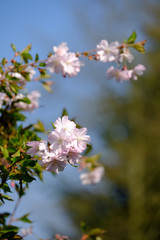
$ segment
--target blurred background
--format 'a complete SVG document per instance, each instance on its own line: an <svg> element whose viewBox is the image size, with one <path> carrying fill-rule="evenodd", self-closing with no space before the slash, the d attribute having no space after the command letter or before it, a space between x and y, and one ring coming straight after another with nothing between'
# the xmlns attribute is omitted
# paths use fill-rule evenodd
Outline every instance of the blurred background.
<svg viewBox="0 0 160 240"><path fill-rule="evenodd" d="M0 58L11 58L13 54L9 44L14 43L19 51L32 42L32 54L39 53L40 59L45 59L48 53L54 45L58 45L62 42L67 42L70 51L86 51L92 49L103 39L122 42L124 38L129 37L133 30L137 32L139 41L147 39L146 52L145 56L134 51L135 58L133 65L140 63L145 65L147 69L144 76L137 81L117 84L114 80L108 81L105 75L108 65L83 59L86 66L82 68L77 77L63 79L60 75L54 75L52 79L54 82L52 94L47 93L39 83L29 83L28 91L37 90L41 91L40 107L31 114L27 114L27 120L26 124L33 123L40 119L47 129L51 129L51 124L62 114L62 109L66 108L71 118L75 117L77 122L88 128L88 132L91 137L93 146L93 153L102 153L101 161L105 166L105 176L102 182L95 186L82 186L77 169L70 167L56 177L45 171L43 182L37 181L32 183L28 192L21 202L16 216L20 216L30 211L30 218L33 222L33 232L41 238L51 237L56 233L64 234L70 236L74 239L79 239L81 234L80 223L85 222L89 229L99 227L107 230L104 240L160 240L160 149L159 145L160 141L160 67L159 63L160 53L160 0L120 0L82 0L78 1L72 0L64 1L44 0L27 0L19 1L1 0L0 5L1 12L0 17L1 26L0 51ZM6 205L2 210L13 211L12 203ZM33 240L37 237L29 235L26 239Z"/></svg>

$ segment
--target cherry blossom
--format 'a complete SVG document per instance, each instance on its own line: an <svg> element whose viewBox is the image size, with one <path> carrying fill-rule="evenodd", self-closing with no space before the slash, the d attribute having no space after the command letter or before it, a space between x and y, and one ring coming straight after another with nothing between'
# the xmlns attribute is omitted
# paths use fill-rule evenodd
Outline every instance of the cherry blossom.
<svg viewBox="0 0 160 240"><path fill-rule="evenodd" d="M26 97L30 100L31 104L30 102L29 104L22 101L16 102L15 101L15 105L16 107L25 111L29 111L31 112L35 109L39 107L39 103L38 100L41 95L40 94L38 91L32 91L31 93L26 96L22 94L21 93L16 96L14 100L24 99L22 98Z"/></svg>
<svg viewBox="0 0 160 240"><path fill-rule="evenodd" d="M26 85L27 81L23 76L23 75L17 72L9 72L9 76L14 77L20 80L19 81L18 83L22 86ZM24 71L29 73L29 77L31 81L32 80L34 76L36 73L36 72L33 67L29 66L28 66L24 69L26 70Z"/></svg>
<svg viewBox="0 0 160 240"><path fill-rule="evenodd" d="M58 47L54 46L53 49L55 53L56 54L51 55L46 61L46 66L48 70L52 73L61 73L63 77L69 76L70 77L77 75L80 70L81 65L82 65L78 58L74 52L68 52L69 49L68 48L66 43L61 43Z"/></svg>
<svg viewBox="0 0 160 240"><path fill-rule="evenodd" d="M6 98L6 94L2 92L0 92L0 108L2 108L2 106L4 102L4 101Z"/></svg>
<svg viewBox="0 0 160 240"><path fill-rule="evenodd" d="M53 151L67 153L69 150L71 144L71 140L70 136L67 136L64 130L62 130L59 132L53 131L49 134L48 139L49 144L50 142L50 146L49 148L53 150Z"/></svg>
<svg viewBox="0 0 160 240"><path fill-rule="evenodd" d="M27 152L28 155L31 155L31 157L34 157L39 150L39 148L40 142L36 141L30 141L32 142L27 142L27 144L25 145L32 147L28 149Z"/></svg>
<svg viewBox="0 0 160 240"><path fill-rule="evenodd" d="M52 171L56 173L58 173L64 169L68 163L72 165L78 164L82 156L79 154L81 153L86 149L87 145L90 141L90 136L86 135L87 131L87 128L83 128L79 129L76 126L76 124L68 119L68 116L63 116L62 119L60 118L57 119L54 124L55 129L48 136L48 140L35 143L35 141L27 143L27 147L28 146L32 147L28 150L27 149L27 154L30 154L33 158L36 154L41 160L41 164L45 167L47 171Z"/></svg>
<svg viewBox="0 0 160 240"><path fill-rule="evenodd" d="M101 40L101 41L97 46L97 53L99 56L99 60L103 62L110 62L115 61L117 60L119 55L119 51L118 46L120 45L119 42L115 41L116 42L112 42L109 44L107 40Z"/></svg>
<svg viewBox="0 0 160 240"><path fill-rule="evenodd" d="M120 82L121 80L121 82L125 81L129 81L129 80L131 77L131 71L127 70L124 70L116 69L112 66L107 70L106 74L107 72L107 76L109 80L113 78L117 81L115 82Z"/></svg>
<svg viewBox="0 0 160 240"><path fill-rule="evenodd" d="M52 73L62 73L63 71L63 67L61 63L62 59L62 56L60 55L51 55L46 61L46 66L48 70Z"/></svg>
<svg viewBox="0 0 160 240"><path fill-rule="evenodd" d="M51 161L46 164L45 164L47 172L48 171L49 171L53 172L57 174L61 171L63 171L67 164L67 162L65 161L60 161L56 159L53 158Z"/></svg>
<svg viewBox="0 0 160 240"><path fill-rule="evenodd" d="M134 57L130 52L128 48L124 48L123 51L119 56L119 62L122 62L126 60L129 62L132 62L134 58Z"/></svg>
<svg viewBox="0 0 160 240"><path fill-rule="evenodd" d="M70 134L71 131L76 128L76 124L72 121L71 122L68 118L68 116L63 116L61 120L61 118L59 118L55 121L54 126L56 127L56 131L59 132L63 129L65 132L66 130L66 134Z"/></svg>
<svg viewBox="0 0 160 240"><path fill-rule="evenodd" d="M80 178L82 182L82 184L86 185L87 184L95 184L99 182L100 182L101 179L104 174L104 168L102 167L98 167L96 168L92 171L91 172L83 173L80 175Z"/></svg>
<svg viewBox="0 0 160 240"><path fill-rule="evenodd" d="M79 71L80 73L80 66L82 65L75 53L73 53L69 52L69 53L64 54L63 59L62 57L61 63L63 67L62 74L64 77L68 75L70 77L74 76L78 74Z"/></svg>
<svg viewBox="0 0 160 240"><path fill-rule="evenodd" d="M64 55L66 52L67 54L67 52L69 49L66 42L62 42L58 47L54 46L53 49L54 52L59 55Z"/></svg>
<svg viewBox="0 0 160 240"><path fill-rule="evenodd" d="M76 130L75 128L73 132L74 138L73 145L75 150L80 153L84 151L87 145L87 143L91 142L90 141L90 136L85 134L87 133L87 128L82 128L80 129L76 128Z"/></svg>
<svg viewBox="0 0 160 240"><path fill-rule="evenodd" d="M137 80L138 79L137 75L141 76L142 74L143 76L143 71L147 70L146 69L144 65L140 64L136 66L135 66L131 73L131 77L133 80Z"/></svg>

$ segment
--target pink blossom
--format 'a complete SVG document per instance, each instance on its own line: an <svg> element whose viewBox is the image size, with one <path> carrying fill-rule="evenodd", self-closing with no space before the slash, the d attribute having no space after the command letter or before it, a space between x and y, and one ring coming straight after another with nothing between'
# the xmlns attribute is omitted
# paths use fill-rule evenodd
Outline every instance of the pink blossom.
<svg viewBox="0 0 160 240"><path fill-rule="evenodd" d="M52 55L47 59L46 64L46 66L48 70L52 73L62 73L63 71L63 67L61 63L62 59L62 56L60 55Z"/></svg>
<svg viewBox="0 0 160 240"><path fill-rule="evenodd" d="M39 150L39 146L40 142L36 141L30 141L32 142L27 142L27 144L25 145L32 147L27 150L27 154L31 155L31 157L34 157Z"/></svg>
<svg viewBox="0 0 160 240"><path fill-rule="evenodd" d="M24 69L26 70L24 71L29 73L29 77L31 81L32 80L34 76L36 73L36 72L33 67L29 66L26 67L28 68Z"/></svg>
<svg viewBox="0 0 160 240"><path fill-rule="evenodd" d="M71 140L69 136L67 136L64 130L59 131L61 132L52 131L49 135L48 137L48 141L51 145L50 144L50 149L51 149L56 152L60 152L65 153L63 152L67 153L69 150L71 143L70 145Z"/></svg>
<svg viewBox="0 0 160 240"><path fill-rule="evenodd" d="M54 124L55 128L56 126L56 131L59 132L63 129L66 133L67 134L69 135L72 130L76 128L76 124L72 121L71 122L68 118L68 116L63 116L61 120L61 118L58 118Z"/></svg>
<svg viewBox="0 0 160 240"><path fill-rule="evenodd" d="M61 62L61 63L63 67L62 74L64 77L68 75L70 77L77 75L80 70L81 62L80 62L78 57L76 57L75 53L70 52L65 54L64 54L62 59Z"/></svg>
<svg viewBox="0 0 160 240"><path fill-rule="evenodd" d="M137 75L140 75L138 76L143 75L143 71L147 70L146 69L144 65L140 64L137 65L137 67L136 65L132 71L132 73L131 77L133 80L137 80L138 79Z"/></svg>
<svg viewBox="0 0 160 240"><path fill-rule="evenodd" d="M110 79L114 78L116 81L117 82L129 81L131 77L131 71L129 70L124 70L116 69L112 66L107 70L106 74L107 72L107 76L109 80Z"/></svg>
<svg viewBox="0 0 160 240"><path fill-rule="evenodd" d="M23 74L21 74L17 72L11 72L8 74L12 77L14 77L20 80L19 81L18 83L22 86L24 86L25 85L27 81L26 80L22 75ZM32 79L36 72L35 71L33 67L29 66L27 66L25 70L25 72L28 72L29 74L30 81Z"/></svg>
<svg viewBox="0 0 160 240"><path fill-rule="evenodd" d="M111 42L109 45L107 40L101 40L101 41L97 46L97 53L99 56L100 61L104 62L108 62L117 61L117 59L119 55L119 51L118 46L120 45L117 41L115 42Z"/></svg>
<svg viewBox="0 0 160 240"><path fill-rule="evenodd" d="M98 167L96 168L92 171L91 172L83 173L80 175L80 178L82 182L82 184L86 185L87 184L95 184L99 182L100 182L101 179L104 174L104 168L102 167Z"/></svg>
<svg viewBox="0 0 160 240"><path fill-rule="evenodd" d="M32 227L31 225L28 229L24 228L21 229L21 233L23 236L24 237L30 234L32 234Z"/></svg>
<svg viewBox="0 0 160 240"><path fill-rule="evenodd" d="M12 180L11 179L10 185L13 189L15 186L15 182Z"/></svg>
<svg viewBox="0 0 160 240"><path fill-rule="evenodd" d="M66 157L66 158L71 165L74 165L79 163L81 156L79 153L71 151L69 151Z"/></svg>
<svg viewBox="0 0 160 240"><path fill-rule="evenodd" d="M39 107L39 103L38 100L41 95L40 94L38 91L32 91L31 93L26 96L22 94L18 94L15 98L15 100L22 99L25 97L26 97L32 102L29 104L25 103L21 101L15 103L15 105L16 107L21 109L25 111L30 111L30 112Z"/></svg>
<svg viewBox="0 0 160 240"><path fill-rule="evenodd" d="M119 55L119 62L122 62L126 60L129 62L132 62L134 58L132 54L130 52L128 48L123 48L123 52Z"/></svg>
<svg viewBox="0 0 160 240"><path fill-rule="evenodd" d="M1 109L4 102L5 101L7 96L6 93L0 92L0 107Z"/></svg>
<svg viewBox="0 0 160 240"><path fill-rule="evenodd" d="M67 164L67 162L65 161L60 161L56 159L51 160L53 161L48 162L45 166L47 171L49 171L53 172L57 174L61 171L63 171Z"/></svg>
<svg viewBox="0 0 160 240"><path fill-rule="evenodd" d="M53 50L57 55L64 55L66 52L67 54L67 52L69 49L67 45L67 43L63 42L57 47L55 46L54 45Z"/></svg>
<svg viewBox="0 0 160 240"><path fill-rule="evenodd" d="M56 54L51 55L46 61L46 66L48 70L52 73L61 73L63 77L69 76L70 77L77 75L80 70L80 66L82 65L78 58L74 52L68 52L68 48L66 43L62 43L57 47L54 46L53 49L55 53Z"/></svg>
<svg viewBox="0 0 160 240"><path fill-rule="evenodd" d="M83 128L79 129L77 128L73 130L73 137L74 135L73 139L74 137L73 144L74 150L78 152L79 153L83 152L85 149L87 145L88 142L89 144L90 140L90 136L85 134L87 133L87 128Z"/></svg>

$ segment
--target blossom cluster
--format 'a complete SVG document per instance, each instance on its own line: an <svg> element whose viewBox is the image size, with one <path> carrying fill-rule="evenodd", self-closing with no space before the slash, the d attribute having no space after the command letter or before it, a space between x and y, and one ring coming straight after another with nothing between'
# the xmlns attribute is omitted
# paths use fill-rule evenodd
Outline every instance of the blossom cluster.
<svg viewBox="0 0 160 240"><path fill-rule="evenodd" d="M139 64L132 69L128 69L127 65L126 64L127 62L131 63L132 62L134 58L129 49L127 46L122 47L122 46L123 45L116 41L109 44L107 40L102 40L97 46L96 51L99 57L99 60L103 62L113 62L117 63L117 68L113 67L115 66L108 67L110 68L106 71L108 78L109 79L110 79L114 78L116 81L117 82L129 81L130 79L137 80L138 78L138 76L142 75L146 68L141 64Z"/></svg>
<svg viewBox="0 0 160 240"><path fill-rule="evenodd" d="M69 49L66 43L62 42L58 47L54 46L53 49L53 50L55 54L50 55L46 61L46 66L48 70L52 73L61 73L63 77L66 77L67 75L70 77L77 75L80 70L80 66L83 64L79 61L79 59L74 52L68 52Z"/></svg>
<svg viewBox="0 0 160 240"><path fill-rule="evenodd" d="M35 109L39 107L39 103L38 100L41 95L40 94L38 91L33 91L30 93L25 95L21 93L19 93L11 98L9 98L7 94L2 92L0 92L0 110L3 106L3 104L6 104L6 106L11 106L11 104L13 104L18 108L24 111L28 111L32 112ZM24 102L24 98L25 99L27 98L29 101L29 103Z"/></svg>
<svg viewBox="0 0 160 240"><path fill-rule="evenodd" d="M128 68L127 63L131 63L134 58L130 51L131 46L141 52L144 52L144 47L145 41L140 42L135 44L130 44L131 40L124 41L122 44L116 41L110 43L106 40L101 40L97 45L95 50L91 50L87 52L79 53L74 52L70 52L67 43L63 42L57 46L53 46L53 52L48 55L47 59L39 61L35 60L35 62L28 62L33 57L28 53L28 49L24 56L28 56L27 62L23 63L19 63L15 60L16 56L20 55L23 60L24 52L16 52L14 58L9 62L6 60L1 63L2 67L0 73L0 86L2 86L1 93L4 94L4 87L9 91L13 92L16 96L17 92L13 91L13 87L16 83L22 90L24 88L27 82L34 79L39 80L44 77L48 77L47 72L48 71L53 74L54 73L60 73L64 77L72 77L77 75L80 71L82 65L85 65L79 60L81 56L87 56L90 61L94 59L106 63L114 63L114 65L110 66L106 72L108 79L114 79L118 82L122 82L131 80L137 80L139 75L140 77L146 69L141 63L131 69ZM42 85L49 90L51 82L46 82ZM130 36L135 39L131 42L134 43L136 38L135 32ZM35 78L36 72L38 73L39 70L40 76ZM3 99L1 100L0 105L1 107Z"/></svg>
<svg viewBox="0 0 160 240"><path fill-rule="evenodd" d="M23 75L18 72L9 72L9 76L12 76L10 77L15 78L19 80L18 82L21 86L25 86L27 82L25 78L24 79ZM25 68L25 72L28 73L30 81L31 80L33 79L33 78L36 73L35 69L33 67L29 66L28 66Z"/></svg>
<svg viewBox="0 0 160 240"><path fill-rule="evenodd" d="M28 141L27 146L31 147L27 150L27 154L31 155L31 157L35 157L36 156L41 160L41 164L45 167L47 171L51 171L57 174L61 171L63 171L67 164L68 163L72 165L74 165L78 164L82 156L81 153L86 149L87 145L90 141L90 136L86 135L87 131L87 128L77 128L75 123L67 118L69 117L67 116L63 116L62 119L60 118L57 119L54 124L55 129L48 135L48 140L36 141L29 142Z"/></svg>

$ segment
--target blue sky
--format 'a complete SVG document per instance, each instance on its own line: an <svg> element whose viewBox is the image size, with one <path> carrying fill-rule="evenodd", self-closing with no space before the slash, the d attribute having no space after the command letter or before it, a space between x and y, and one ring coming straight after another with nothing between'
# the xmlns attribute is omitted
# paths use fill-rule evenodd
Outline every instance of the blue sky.
<svg viewBox="0 0 160 240"><path fill-rule="evenodd" d="M80 1L72 0L13 0L1 0L0 5L1 14L0 15L0 21L1 25L0 30L0 58L7 57L9 60L12 56L11 43L15 44L18 50L20 50L30 43L32 44L32 55L39 53L40 59L46 58L48 52L52 50L53 45L58 45L62 42L67 42L69 47L70 51L82 51L94 49L100 40L105 39L112 41L116 40L121 41L130 35L134 29L138 34L138 40L143 40L146 36L143 34L142 27L146 20L145 15L141 11L141 2L138 8L136 2L123 0L121 1L115 0L111 1L97 0L78 0ZM117 86L114 82L107 82L105 75L106 68L105 65L84 60L86 67L83 67L81 73L76 77L63 79L61 76L54 75L52 79L55 83L53 86L53 94L47 93L39 83L30 83L27 87L29 91L37 89L41 92L40 108L31 114L27 114L27 123L34 123L39 118L45 125L48 130L51 126L51 122L55 121L57 117L61 115L61 112L64 107L68 110L70 117L76 117L79 123L88 128L96 152L101 150L105 151L103 148L103 144L96 130L98 123L94 117L94 110L92 101L98 97L106 83L110 87L119 88L119 91L123 91L128 86L124 85ZM72 178L74 178L74 184L80 187L79 175L76 170L69 168L62 174L55 178L47 173L45 175L45 183L33 183L27 196L23 199L17 214L31 212L31 218L35 220L34 230L38 236L44 237L48 237L46 230L45 224L49 224L55 229L64 231L70 233L69 229L73 230L72 223L59 204L61 194L59 190L66 180L69 184L73 184ZM53 188L55 192L54 199L50 199L50 188ZM7 208L12 209L11 203ZM35 237L29 237L30 240L35 239Z"/></svg>

